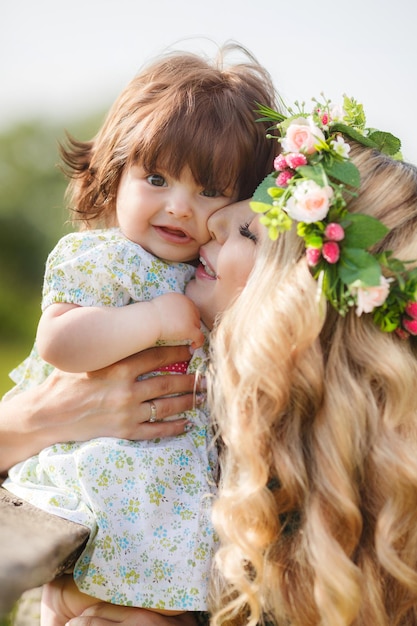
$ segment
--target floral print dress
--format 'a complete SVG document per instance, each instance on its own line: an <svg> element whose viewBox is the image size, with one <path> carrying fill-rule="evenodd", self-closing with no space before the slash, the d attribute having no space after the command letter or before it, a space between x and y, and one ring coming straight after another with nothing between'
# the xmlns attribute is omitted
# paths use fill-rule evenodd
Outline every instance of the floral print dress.
<svg viewBox="0 0 417 626"><path fill-rule="evenodd" d="M211 559L218 543L211 522L211 502L215 492L217 460L206 409L200 407L184 414L193 422L194 428L180 436L149 441L131 441L106 437L83 442L58 443L45 449L39 454L13 467L3 487L42 509L91 528L89 542L74 568L74 579L80 590L99 599L113 603L169 610L206 610ZM134 301L148 300L169 291L183 292L186 284L193 276L194 268L186 264L169 264L156 258L125 238L117 228L70 234L61 239L48 258L43 295L43 308L54 302L69 302L85 306L123 306ZM35 345L31 355L12 374L16 384L12 394L40 383L53 369L38 357ZM203 371L207 354L207 345L195 351L188 372Z"/></svg>

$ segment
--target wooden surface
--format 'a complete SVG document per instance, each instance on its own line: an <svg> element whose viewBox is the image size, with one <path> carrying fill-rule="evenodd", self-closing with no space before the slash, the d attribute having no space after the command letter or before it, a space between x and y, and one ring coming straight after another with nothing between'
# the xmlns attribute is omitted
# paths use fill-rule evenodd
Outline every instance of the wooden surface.
<svg viewBox="0 0 417 626"><path fill-rule="evenodd" d="M49 514L16 497L0 486L0 618L8 613L24 591L37 587L51 580L72 566L81 552L88 538L89 530L85 527Z"/></svg>

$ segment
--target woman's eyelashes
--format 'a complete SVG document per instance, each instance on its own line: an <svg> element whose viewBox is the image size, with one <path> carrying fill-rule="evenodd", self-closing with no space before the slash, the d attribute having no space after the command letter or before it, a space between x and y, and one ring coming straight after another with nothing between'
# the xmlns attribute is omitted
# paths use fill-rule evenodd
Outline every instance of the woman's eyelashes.
<svg viewBox="0 0 417 626"><path fill-rule="evenodd" d="M258 239L256 235L249 228L250 224L251 223L247 222L244 224L239 226L239 233L244 237L245 237L249 239L255 243L257 243Z"/></svg>

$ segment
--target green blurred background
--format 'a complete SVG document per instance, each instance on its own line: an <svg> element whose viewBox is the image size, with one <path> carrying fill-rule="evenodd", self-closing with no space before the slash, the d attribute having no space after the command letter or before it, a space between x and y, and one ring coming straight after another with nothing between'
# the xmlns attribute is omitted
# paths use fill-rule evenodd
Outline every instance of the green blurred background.
<svg viewBox="0 0 417 626"><path fill-rule="evenodd" d="M8 376L9 371L24 359L32 346L40 313L41 293L45 259L59 237L72 228L68 221L69 215L65 205L64 195L67 181L59 167L59 143L65 141L65 131L82 140L91 139L103 121L103 112L98 112L86 119L79 119L70 124L49 123L43 120L32 120L11 126L0 133L0 397L13 385Z"/></svg>

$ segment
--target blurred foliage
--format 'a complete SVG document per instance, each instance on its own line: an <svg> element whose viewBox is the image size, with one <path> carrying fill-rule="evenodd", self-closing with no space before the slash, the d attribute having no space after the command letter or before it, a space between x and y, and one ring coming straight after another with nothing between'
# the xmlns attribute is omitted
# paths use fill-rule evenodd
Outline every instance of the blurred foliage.
<svg viewBox="0 0 417 626"><path fill-rule="evenodd" d="M68 217L64 197L67 181L59 166L59 143L65 141L65 129L63 125L48 123L44 121L30 121L21 123L0 132L0 397L12 384L7 373L27 355L33 342L39 317L43 274L46 257L59 238L72 227L67 223ZM102 112L87 119L80 120L66 127L72 136L83 140L90 139L97 131L102 121Z"/></svg>

